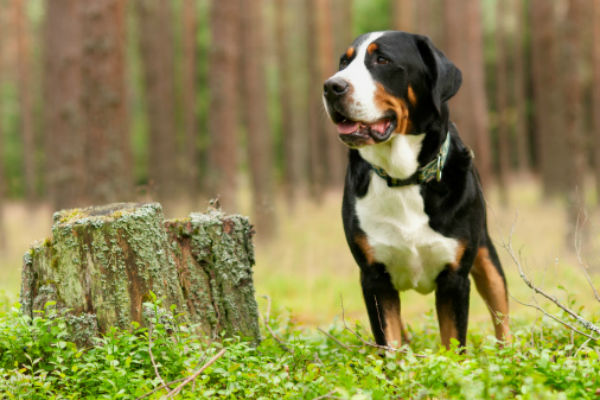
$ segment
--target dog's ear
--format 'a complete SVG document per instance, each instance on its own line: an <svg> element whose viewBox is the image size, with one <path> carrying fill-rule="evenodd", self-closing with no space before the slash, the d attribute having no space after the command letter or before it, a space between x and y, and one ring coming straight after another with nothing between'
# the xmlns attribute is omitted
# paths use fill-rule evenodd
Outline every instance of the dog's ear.
<svg viewBox="0 0 600 400"><path fill-rule="evenodd" d="M431 95L433 103L439 115L440 114L442 104L447 101L456 94L460 87L462 82L462 76L461 72L441 51L436 48L428 37L418 35L416 41L417 47L424 62L429 71L432 81Z"/></svg>

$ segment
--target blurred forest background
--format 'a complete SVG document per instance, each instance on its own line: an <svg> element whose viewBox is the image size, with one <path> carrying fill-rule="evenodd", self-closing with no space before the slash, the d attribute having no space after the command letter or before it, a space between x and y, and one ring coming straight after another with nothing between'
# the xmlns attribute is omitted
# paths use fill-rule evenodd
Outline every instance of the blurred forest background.
<svg viewBox="0 0 600 400"><path fill-rule="evenodd" d="M399 29L428 35L463 72L463 87L449 105L464 141L472 148L491 206L491 224L508 231L516 210L529 216L523 242L546 242L536 252L542 257L557 257L551 250L570 248L580 233L597 243L595 230L577 227L585 209L594 216L600 185L600 0L75 0L0 0L0 265L0 278L9 277L8 291L16 287L20 257L29 242L47 235L51 210L117 201L161 201L170 216L206 208L207 200L217 197L225 211L250 213L256 226L259 247L258 278L265 286L276 270L291 277L287 285L277 281L277 289L288 296L300 288L303 277L328 286L328 276L340 280L340 263L354 282L358 279L344 244L339 214L346 153L323 109L320 94L323 81L337 69L337 60L355 36L373 30Z"/></svg>

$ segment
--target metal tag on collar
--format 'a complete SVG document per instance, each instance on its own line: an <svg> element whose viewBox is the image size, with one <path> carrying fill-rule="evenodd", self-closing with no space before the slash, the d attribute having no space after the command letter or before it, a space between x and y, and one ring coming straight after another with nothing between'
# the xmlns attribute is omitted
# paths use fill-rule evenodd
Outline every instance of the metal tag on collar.
<svg viewBox="0 0 600 400"><path fill-rule="evenodd" d="M442 175L442 153L441 150L438 154L437 159L436 177L436 181L439 182L441 181Z"/></svg>

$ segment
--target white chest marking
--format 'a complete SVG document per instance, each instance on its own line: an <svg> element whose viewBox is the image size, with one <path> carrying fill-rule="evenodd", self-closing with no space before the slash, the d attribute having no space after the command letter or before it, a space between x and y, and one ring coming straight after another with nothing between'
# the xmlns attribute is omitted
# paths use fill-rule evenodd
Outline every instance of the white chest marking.
<svg viewBox="0 0 600 400"><path fill-rule="evenodd" d="M459 241L444 236L429 227L429 219L424 210L424 204L418 185L390 188L383 179L373 173L367 194L356 202L356 210L360 226L365 233L373 251L375 260L385 265L395 287L399 291L414 289L421 293L428 293L435 289L435 279L445 266L455 261ZM413 173L417 169L416 160L419 151L404 155L406 159L392 161L393 157L388 159L389 165L396 163L402 165L397 171L398 176L393 173L394 169L386 169L392 176L403 178ZM374 159L367 161L376 163Z"/></svg>

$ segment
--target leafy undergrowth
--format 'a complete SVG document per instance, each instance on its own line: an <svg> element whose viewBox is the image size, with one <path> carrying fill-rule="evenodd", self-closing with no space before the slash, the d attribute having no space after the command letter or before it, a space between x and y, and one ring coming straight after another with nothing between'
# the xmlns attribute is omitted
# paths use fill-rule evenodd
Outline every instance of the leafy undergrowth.
<svg viewBox="0 0 600 400"><path fill-rule="evenodd" d="M354 326L348 329L339 323L323 331L302 329L281 319L265 327L261 344L257 348L241 340L229 339L209 344L192 334L189 327L160 324L165 319L157 317L149 340L149 330L139 327L132 332L112 330L91 348L79 349L67 340L68 332L65 321L60 318L48 318L54 311L49 307L32 320L20 315L18 308L0 304L0 399L61 399L104 398L109 399L164 398L170 389L158 389L162 384L161 379L174 389L225 348L224 354L185 385L175 398L274 399L364 399L413 398L522 399L599 398L600 347L594 342L572 334L561 326L549 322L513 321L514 342L500 349L492 338L482 336L472 329L466 354L440 349L436 325L432 314L425 318L421 330L412 331L412 343L400 351L382 356L354 333L360 333L366 340L369 336L364 327ZM150 356L149 344L152 348L156 372Z"/></svg>

